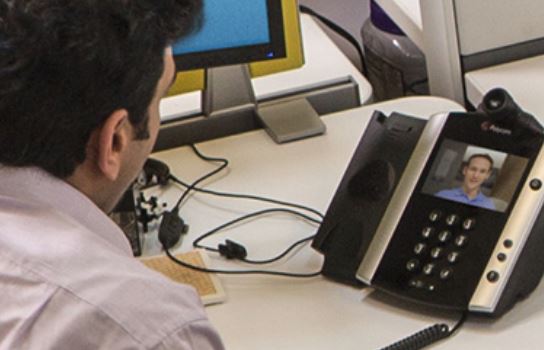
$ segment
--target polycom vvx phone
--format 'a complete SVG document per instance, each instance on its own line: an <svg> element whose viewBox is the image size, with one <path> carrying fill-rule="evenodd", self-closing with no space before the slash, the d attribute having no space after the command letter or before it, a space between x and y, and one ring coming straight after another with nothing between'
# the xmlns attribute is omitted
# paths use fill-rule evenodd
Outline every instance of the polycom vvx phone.
<svg viewBox="0 0 544 350"><path fill-rule="evenodd" d="M326 257L322 273L332 278L354 284L369 285L405 299L442 308L463 310L497 316L505 312L519 299L527 295L537 286L544 270L544 218L542 214L544 170L543 131L538 122L518 107L504 90L497 89L488 93L478 111L435 115L427 121L400 115L383 116L380 112L374 115L347 169L313 244Z"/></svg>

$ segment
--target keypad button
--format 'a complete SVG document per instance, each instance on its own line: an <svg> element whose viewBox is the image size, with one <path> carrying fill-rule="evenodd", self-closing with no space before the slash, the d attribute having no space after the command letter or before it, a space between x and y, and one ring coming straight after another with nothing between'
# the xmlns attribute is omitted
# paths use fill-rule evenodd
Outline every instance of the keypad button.
<svg viewBox="0 0 544 350"><path fill-rule="evenodd" d="M463 229L467 231L471 230L475 227L476 223L476 219L474 218L467 218L463 221L462 225Z"/></svg>
<svg viewBox="0 0 544 350"><path fill-rule="evenodd" d="M465 235L460 235L456 237L454 242L457 247L465 247L468 242L468 237Z"/></svg>
<svg viewBox="0 0 544 350"><path fill-rule="evenodd" d="M435 269L436 265L432 263L427 263L429 264L425 264L422 269L423 273L428 276L432 275Z"/></svg>
<svg viewBox="0 0 544 350"><path fill-rule="evenodd" d="M445 221L448 226L452 226L456 225L459 221L460 219L458 215L454 214L451 214L447 216Z"/></svg>
<svg viewBox="0 0 544 350"><path fill-rule="evenodd" d="M450 279L453 273L453 269L451 268L445 268L441 270L439 275L440 277L440 279L445 280Z"/></svg>
<svg viewBox="0 0 544 350"><path fill-rule="evenodd" d="M424 253L427 247L427 245L423 243L417 243L414 247L414 252L416 255L420 255Z"/></svg>
<svg viewBox="0 0 544 350"><path fill-rule="evenodd" d="M406 269L411 272L413 272L417 271L420 265L420 264L419 260L415 259L410 259L406 264Z"/></svg>
<svg viewBox="0 0 544 350"><path fill-rule="evenodd" d="M435 259L439 259L442 255L443 251L443 249L439 247L436 247L432 249L430 253L431 257Z"/></svg>
<svg viewBox="0 0 544 350"><path fill-rule="evenodd" d="M452 238L452 234L451 231L447 230L442 230L438 235L438 239L441 243L445 243L451 239Z"/></svg>
<svg viewBox="0 0 544 350"><path fill-rule="evenodd" d="M434 228L432 227L424 227L421 232L421 236L426 239L428 239L432 236L434 232Z"/></svg>
<svg viewBox="0 0 544 350"><path fill-rule="evenodd" d="M448 253L447 259L449 263L454 264L458 262L460 255L460 253L455 251Z"/></svg>
<svg viewBox="0 0 544 350"><path fill-rule="evenodd" d="M422 288L426 285L425 284L422 280L415 278L413 279L411 279L408 283L410 287L417 288Z"/></svg>
<svg viewBox="0 0 544 350"><path fill-rule="evenodd" d="M436 290L436 286L433 284L428 284L426 287L426 289L430 292L432 292Z"/></svg>
<svg viewBox="0 0 544 350"><path fill-rule="evenodd" d="M439 210L433 210L429 215L429 221L433 222L437 222L441 218L442 214L443 213Z"/></svg>

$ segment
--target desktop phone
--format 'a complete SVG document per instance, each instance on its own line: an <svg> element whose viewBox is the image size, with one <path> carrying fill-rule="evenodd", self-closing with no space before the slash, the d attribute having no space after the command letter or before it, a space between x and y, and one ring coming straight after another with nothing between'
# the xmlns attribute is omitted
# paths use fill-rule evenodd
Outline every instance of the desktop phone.
<svg viewBox="0 0 544 350"><path fill-rule="evenodd" d="M323 270L325 276L356 285L371 286L403 299L444 309L461 310L493 316L500 316L537 287L544 270L544 259L540 256L544 246L544 216L541 211L544 200L544 159L542 126L532 116L522 111L504 89L496 89L488 92L477 112L438 114L425 121L417 118L395 114L388 117L376 112L360 142L332 201L322 224L313 242L313 247L325 255Z"/></svg>

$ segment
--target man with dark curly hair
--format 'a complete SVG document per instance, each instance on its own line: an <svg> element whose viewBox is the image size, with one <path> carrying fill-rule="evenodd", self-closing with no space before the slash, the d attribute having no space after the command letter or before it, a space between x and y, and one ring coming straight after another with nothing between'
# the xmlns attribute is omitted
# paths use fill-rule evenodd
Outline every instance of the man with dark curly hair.
<svg viewBox="0 0 544 350"><path fill-rule="evenodd" d="M159 128L159 101L167 92L175 74L170 44L195 28L202 8L200 0L0 0L0 333L0 349L223 349L222 341L209 322L198 296L192 287L177 284L148 269L132 256L130 246L123 233L107 216L139 171L153 147Z"/></svg>

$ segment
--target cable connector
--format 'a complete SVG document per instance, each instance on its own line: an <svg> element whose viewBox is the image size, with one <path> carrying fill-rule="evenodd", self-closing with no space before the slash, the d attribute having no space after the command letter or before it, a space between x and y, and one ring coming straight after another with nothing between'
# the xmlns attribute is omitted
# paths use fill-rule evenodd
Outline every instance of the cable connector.
<svg viewBox="0 0 544 350"><path fill-rule="evenodd" d="M179 242L182 235L187 233L188 229L188 225L184 221L178 214L178 210L175 209L171 211L167 211L163 213L162 218L159 229L158 236L159 240L162 245L164 249L170 249Z"/></svg>
<svg viewBox="0 0 544 350"><path fill-rule="evenodd" d="M218 244L218 250L220 254L228 259L237 259L241 260L246 258L247 254L246 248L240 244L227 239L224 244Z"/></svg>

